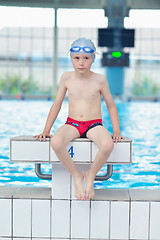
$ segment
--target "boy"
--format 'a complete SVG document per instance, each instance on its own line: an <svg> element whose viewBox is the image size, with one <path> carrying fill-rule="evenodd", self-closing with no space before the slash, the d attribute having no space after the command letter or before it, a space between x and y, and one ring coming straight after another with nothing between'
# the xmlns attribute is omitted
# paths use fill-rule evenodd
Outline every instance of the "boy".
<svg viewBox="0 0 160 240"><path fill-rule="evenodd" d="M95 73L90 70L92 64L95 58L96 48L91 40L84 38L80 38L72 43L70 51L71 60L73 65L74 71L64 73L61 78L58 92L55 101L51 107L43 133L35 136L39 141L46 140L46 137L51 137L51 145L57 156L62 163L68 170L73 177L75 186L75 197L80 200L90 200L94 195L94 180L96 175L105 163L113 149L114 145L112 141L117 142L124 138L120 135L118 112L110 92L106 78L103 75ZM90 169L85 172L84 175L78 170L71 158L66 148L66 146L69 142L78 137L86 137L96 143L99 149ZM50 133L51 128L61 108L62 103L66 93L68 90L69 112L66 123L56 131L53 137ZM112 137L106 128L104 128L102 124L101 105L101 95L102 95L107 106L113 127L113 133ZM84 192L83 185L84 176L86 181L86 187Z"/></svg>

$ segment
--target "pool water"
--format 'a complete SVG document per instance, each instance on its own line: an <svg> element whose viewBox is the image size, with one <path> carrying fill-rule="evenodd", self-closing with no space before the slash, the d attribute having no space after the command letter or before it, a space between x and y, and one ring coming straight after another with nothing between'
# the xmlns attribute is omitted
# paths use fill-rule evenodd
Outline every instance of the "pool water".
<svg viewBox="0 0 160 240"><path fill-rule="evenodd" d="M160 102L120 102L116 102L119 114L121 132L122 136L126 136L132 139L133 143L133 153L132 157L133 163L132 165L114 165L112 177L108 180L103 182L99 181L95 182L95 188L150 188L155 189L160 187L160 123ZM0 186L8 186L51 187L51 181L39 179L35 173L34 164L28 163L10 163L9 158L9 139L14 136L21 135L35 135L42 132L45 124L48 113L53 101L40 101L2 100L0 103ZM68 103L66 99L63 103L62 108L52 128L52 134L64 123L68 113ZM104 126L112 133L112 127L108 112L105 103L102 101L102 113ZM45 173L51 173L51 164L42 164L42 171ZM105 173L106 167L105 165L101 170L99 174Z"/></svg>

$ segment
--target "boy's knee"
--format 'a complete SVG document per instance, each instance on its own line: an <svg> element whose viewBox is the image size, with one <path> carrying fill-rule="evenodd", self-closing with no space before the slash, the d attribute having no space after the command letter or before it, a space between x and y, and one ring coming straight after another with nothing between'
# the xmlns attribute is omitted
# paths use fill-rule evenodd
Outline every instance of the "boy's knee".
<svg viewBox="0 0 160 240"><path fill-rule="evenodd" d="M114 148L114 144L111 138L111 140L105 139L107 140L103 140L101 143L101 146L100 147L102 152L103 150L104 154L107 154L112 152Z"/></svg>
<svg viewBox="0 0 160 240"><path fill-rule="evenodd" d="M63 141L64 140L59 137L54 137L54 135L51 139L51 146L52 148L55 152L59 152L62 148L64 146Z"/></svg>

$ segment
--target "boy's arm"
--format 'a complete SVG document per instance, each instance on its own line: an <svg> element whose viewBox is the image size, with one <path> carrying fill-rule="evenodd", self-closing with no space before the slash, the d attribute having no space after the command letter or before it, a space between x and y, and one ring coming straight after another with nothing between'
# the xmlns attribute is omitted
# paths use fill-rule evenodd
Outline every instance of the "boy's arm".
<svg viewBox="0 0 160 240"><path fill-rule="evenodd" d="M65 74L63 74L60 81L59 87L56 98L49 112L45 126L42 134L40 134L33 137L35 137L41 141L43 137L45 141L46 136L47 137L51 137L53 135L50 135L50 131L53 124L56 119L61 108L61 106L65 96L67 90L65 82Z"/></svg>
<svg viewBox="0 0 160 240"><path fill-rule="evenodd" d="M117 108L115 104L109 89L108 83L105 77L103 77L101 84L101 93L107 106L109 113L112 124L113 130L113 134L112 136L114 141L116 141L116 142L121 140L121 138L123 138L120 133L119 119L118 112Z"/></svg>

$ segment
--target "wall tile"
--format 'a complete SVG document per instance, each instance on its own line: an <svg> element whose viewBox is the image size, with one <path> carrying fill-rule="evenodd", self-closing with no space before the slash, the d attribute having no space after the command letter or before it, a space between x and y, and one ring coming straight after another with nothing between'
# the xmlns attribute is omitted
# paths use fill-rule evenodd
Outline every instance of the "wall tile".
<svg viewBox="0 0 160 240"><path fill-rule="evenodd" d="M11 200L9 199L0 199L0 236L11 236Z"/></svg>
<svg viewBox="0 0 160 240"><path fill-rule="evenodd" d="M91 201L91 230L90 237L96 239L107 239L109 236L109 201Z"/></svg>
<svg viewBox="0 0 160 240"><path fill-rule="evenodd" d="M13 202L13 235L16 236L31 237L31 200L19 199L14 199Z"/></svg>
<svg viewBox="0 0 160 240"><path fill-rule="evenodd" d="M32 236L35 237L50 237L50 200L32 200Z"/></svg>
<svg viewBox="0 0 160 240"><path fill-rule="evenodd" d="M144 202L143 202L135 201L131 202L131 215L130 232L130 238L133 239L137 239L135 240L142 239L148 239L148 234L149 216L149 202Z"/></svg>
<svg viewBox="0 0 160 240"><path fill-rule="evenodd" d="M123 239L128 239L129 231L129 202L112 201L111 204L111 211L110 228L110 238L113 239L120 239L125 240Z"/></svg>
<svg viewBox="0 0 160 240"><path fill-rule="evenodd" d="M150 217L150 239L153 240L159 240L160 238L160 202L151 202Z"/></svg>
<svg viewBox="0 0 160 240"><path fill-rule="evenodd" d="M122 142L120 143L114 143L114 149L112 153L110 155L109 159L106 161L109 163L129 163L131 161L130 156L131 156L130 152L131 148L130 147L130 143L125 143L127 142L122 143ZM92 143L92 161L94 161L94 159L98 150L98 148L96 144L94 143Z"/></svg>
<svg viewBox="0 0 160 240"><path fill-rule="evenodd" d="M52 230L51 237L58 238L69 238L70 224L70 201L68 200L53 200L52 203Z"/></svg>
<svg viewBox="0 0 160 240"><path fill-rule="evenodd" d="M0 236L0 240L12 240L12 238L5 238ZM13 240L14 240L14 239L13 238Z"/></svg>
<svg viewBox="0 0 160 240"><path fill-rule="evenodd" d="M16 237L16 238L13 238L13 240L31 240L31 237L30 238L18 238ZM49 240L49 239L41 239L41 240ZM35 240L38 240L37 238ZM6 240L8 240L6 239ZM39 239L40 240L40 239Z"/></svg>
<svg viewBox="0 0 160 240"><path fill-rule="evenodd" d="M61 164L53 164L52 167L52 198L55 199L70 199L70 174L66 168Z"/></svg>
<svg viewBox="0 0 160 240"><path fill-rule="evenodd" d="M44 162L49 161L49 142L31 141L12 141L11 146L11 161L20 161L18 162L25 161L40 161Z"/></svg>
<svg viewBox="0 0 160 240"><path fill-rule="evenodd" d="M71 238L89 238L89 213L90 203L89 201L85 201L73 200L71 202Z"/></svg>

